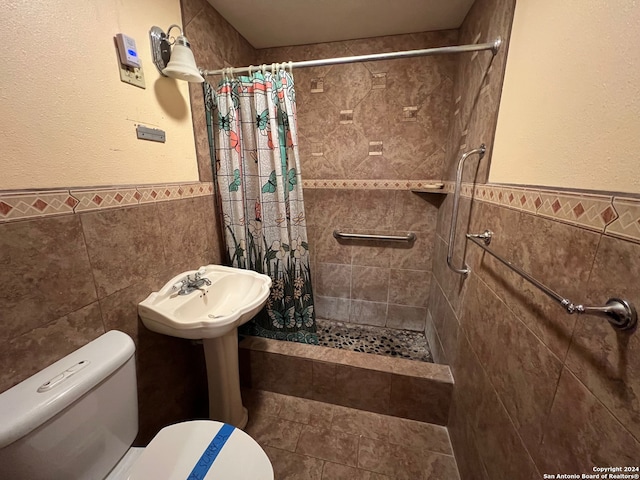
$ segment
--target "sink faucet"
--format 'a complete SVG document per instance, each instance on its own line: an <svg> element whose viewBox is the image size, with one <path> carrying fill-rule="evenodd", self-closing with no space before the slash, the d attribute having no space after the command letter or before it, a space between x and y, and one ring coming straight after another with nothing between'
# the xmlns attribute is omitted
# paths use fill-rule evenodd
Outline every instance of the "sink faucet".
<svg viewBox="0 0 640 480"><path fill-rule="evenodd" d="M192 279L191 275L186 275L184 279L180 281L173 285L173 289L178 290L178 295L187 295L197 290L200 290L206 293L202 286L210 286L212 282L208 279L201 276L206 272L203 267L194 274Z"/></svg>

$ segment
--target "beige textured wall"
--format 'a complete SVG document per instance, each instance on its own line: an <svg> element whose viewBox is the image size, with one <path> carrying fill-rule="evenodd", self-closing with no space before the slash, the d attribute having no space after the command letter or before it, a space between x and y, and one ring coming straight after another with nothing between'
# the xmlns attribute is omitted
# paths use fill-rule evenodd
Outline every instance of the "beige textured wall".
<svg viewBox="0 0 640 480"><path fill-rule="evenodd" d="M2 72L0 79L0 130L3 140L0 146L3 167L0 189L8 189L179 182L198 180L187 83L160 77L151 59L148 31L153 24L166 28L173 23L180 23L180 5L178 0L98 1L66 0L51 2L40 0L13 0L1 4L3 49L0 53ZM120 79L113 36L121 31L136 40L146 80L146 90L123 83ZM163 144L136 139L136 123L166 130L167 141Z"/></svg>
<svg viewBox="0 0 640 480"><path fill-rule="evenodd" d="M640 178L637 174L637 153L640 148L640 94L637 87L640 82L640 57L637 52L640 41L640 9L634 0L614 0L599 2L538 0L517 2L516 10L497 129L490 178L491 182L567 187L620 192L640 193Z"/></svg>

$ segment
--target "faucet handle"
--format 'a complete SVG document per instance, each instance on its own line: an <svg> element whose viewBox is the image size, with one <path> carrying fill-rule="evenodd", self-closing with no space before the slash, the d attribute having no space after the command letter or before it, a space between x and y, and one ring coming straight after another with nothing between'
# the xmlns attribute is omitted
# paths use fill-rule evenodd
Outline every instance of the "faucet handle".
<svg viewBox="0 0 640 480"><path fill-rule="evenodd" d="M185 282L184 280L176 283L172 286L172 291L176 291L181 289L185 284Z"/></svg>

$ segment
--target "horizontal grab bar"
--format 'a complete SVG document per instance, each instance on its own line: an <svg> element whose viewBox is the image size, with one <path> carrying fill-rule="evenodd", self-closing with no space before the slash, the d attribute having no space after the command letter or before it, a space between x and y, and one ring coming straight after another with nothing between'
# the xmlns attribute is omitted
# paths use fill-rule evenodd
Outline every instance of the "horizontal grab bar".
<svg viewBox="0 0 640 480"><path fill-rule="evenodd" d="M487 245L490 243L493 233L487 229L482 235L466 234L466 238L475 244L539 289L544 293L556 301L570 314L586 314L602 316L606 316L610 324L620 330L633 331L637 324L637 313L634 306L628 301L624 299L611 298L607 301L605 306L587 306L580 304L576 305L570 300L564 297L542 283L492 250Z"/></svg>
<svg viewBox="0 0 640 480"><path fill-rule="evenodd" d="M365 234L343 233L337 230L334 230L333 235L336 239L363 240L387 241L394 242L413 242L416 238L415 233L410 233L405 236L380 235L372 234Z"/></svg>

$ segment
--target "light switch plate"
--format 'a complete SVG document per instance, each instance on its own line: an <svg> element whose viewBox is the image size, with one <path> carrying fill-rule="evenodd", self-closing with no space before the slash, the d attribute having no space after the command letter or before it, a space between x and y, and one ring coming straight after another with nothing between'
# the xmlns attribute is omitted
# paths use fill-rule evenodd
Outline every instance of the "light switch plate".
<svg viewBox="0 0 640 480"><path fill-rule="evenodd" d="M131 68L119 63L121 81L134 85L140 88L144 89L146 88L143 70L142 68Z"/></svg>

